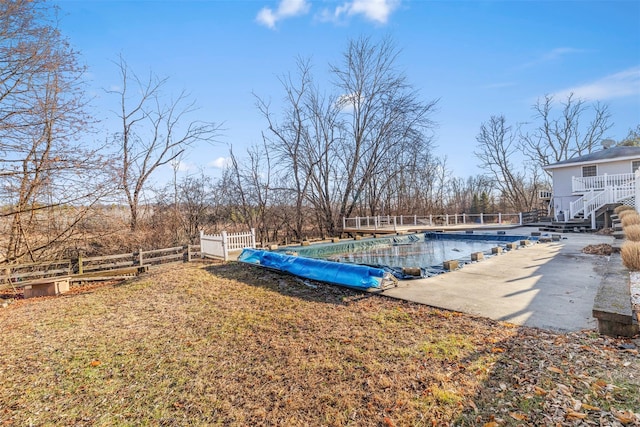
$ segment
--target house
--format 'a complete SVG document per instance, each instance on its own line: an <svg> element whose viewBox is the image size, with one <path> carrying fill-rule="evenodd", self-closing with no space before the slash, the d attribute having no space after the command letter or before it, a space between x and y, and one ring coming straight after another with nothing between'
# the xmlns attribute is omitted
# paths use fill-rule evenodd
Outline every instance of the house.
<svg viewBox="0 0 640 427"><path fill-rule="evenodd" d="M567 221L578 219L590 220L592 230L596 228L597 220L603 220L606 210L621 204L626 204L634 207L640 212L640 147L613 147L545 166L544 169L552 174L552 193L547 195L550 205L550 211L556 221Z"/></svg>

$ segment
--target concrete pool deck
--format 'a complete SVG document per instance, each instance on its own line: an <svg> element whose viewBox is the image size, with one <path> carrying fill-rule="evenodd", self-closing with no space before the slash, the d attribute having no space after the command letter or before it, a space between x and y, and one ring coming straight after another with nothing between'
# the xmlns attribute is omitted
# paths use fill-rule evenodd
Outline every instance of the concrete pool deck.
<svg viewBox="0 0 640 427"><path fill-rule="evenodd" d="M592 314L594 299L607 264L609 257L583 254L581 249L590 244L613 243L613 237L590 234L563 234L560 242L540 243L489 258L479 262L465 265L462 269L425 279L399 282L399 287L384 290L381 294L390 297L420 303L439 308L471 314L520 325L567 332L588 329L596 329L597 323ZM530 235L537 227L520 227L507 231L507 234Z"/></svg>

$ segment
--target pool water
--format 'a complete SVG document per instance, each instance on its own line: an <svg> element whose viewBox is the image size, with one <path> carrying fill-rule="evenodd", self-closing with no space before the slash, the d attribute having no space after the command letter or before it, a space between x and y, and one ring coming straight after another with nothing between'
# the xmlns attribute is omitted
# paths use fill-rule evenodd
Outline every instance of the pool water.
<svg viewBox="0 0 640 427"><path fill-rule="evenodd" d="M480 252L489 253L493 247L498 246L501 242L482 240L432 240L428 239L412 243L391 245L386 247L367 248L333 255L326 258L337 261L370 265L380 265L395 268L420 267L424 268L440 266L445 260L460 259L470 259L471 253Z"/></svg>

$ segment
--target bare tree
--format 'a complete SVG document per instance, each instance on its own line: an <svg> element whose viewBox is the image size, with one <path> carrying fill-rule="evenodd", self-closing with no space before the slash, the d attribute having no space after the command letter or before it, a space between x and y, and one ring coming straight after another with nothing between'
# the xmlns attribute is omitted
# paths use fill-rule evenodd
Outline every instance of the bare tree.
<svg viewBox="0 0 640 427"><path fill-rule="evenodd" d="M513 157L519 153L515 134L512 128L506 124L505 116L491 116L490 120L482 124L479 133L476 138L479 145L474 153L480 161L480 167L484 168L501 195L507 200L510 207L519 211L530 211L535 205L540 178L538 172L539 168L516 167Z"/></svg>
<svg viewBox="0 0 640 427"><path fill-rule="evenodd" d="M535 113L535 120L540 122L531 133L524 133L521 138L521 149L526 156L541 167L546 165L589 153L597 146L606 132L612 126L609 122L610 116L607 106L599 103L590 106L584 101L570 94L565 101L560 102L561 112L558 116L554 116L554 96L547 95L533 106ZM593 117L585 126L585 116L591 112Z"/></svg>
<svg viewBox="0 0 640 427"><path fill-rule="evenodd" d="M85 98L81 79L84 69L77 64L77 53L73 51L58 30L55 20L55 9L40 1L16 1L0 2L0 154L0 201L5 208L0 215L2 229L5 261L19 260L25 257L34 260L44 255L57 257L64 250L65 244L77 231L77 225L89 214L92 205L108 192L109 179L102 177L108 159L100 155L99 148L92 149L81 137L92 137L84 132L91 122L85 111Z"/></svg>
<svg viewBox="0 0 640 427"><path fill-rule="evenodd" d="M343 185L338 206L338 217L350 216L357 203L364 194L371 181L389 161L395 161L394 156L408 144L418 143L428 149L429 133L434 125L430 117L438 101L422 102L406 78L397 68L398 51L389 38L375 44L368 38L361 38L350 42L340 65L332 65L331 69L337 88L341 92L340 105L344 121L342 127L341 143L336 154L340 162L340 169L344 171Z"/></svg>
<svg viewBox="0 0 640 427"><path fill-rule="evenodd" d="M219 132L219 126L213 123L198 121L189 121L190 115L196 111L195 102L190 100L188 94L183 91L174 99L166 99L163 91L169 79L158 77L152 73L145 79L138 77L129 67L125 60L121 57L116 64L119 68L122 86L118 89L110 92L118 96L120 101L120 110L117 114L123 128L113 137L120 148L120 185L125 194L130 210L130 230L135 231L138 225L140 199L152 174L160 167L171 162L192 146L199 142L212 142Z"/></svg>
<svg viewBox="0 0 640 427"><path fill-rule="evenodd" d="M299 81L294 81L291 75L282 76L279 80L285 93L283 119L283 123L278 123L271 113L269 104L257 96L256 106L268 123L268 134L262 136L269 144L269 148L274 151L276 163L280 166L278 172L282 174L286 189L294 201L293 229L296 239L302 240L304 232L304 207L313 167L306 161L309 157L309 138L307 126L308 115L309 111L305 102L309 95L312 83L309 60L298 58L297 63Z"/></svg>

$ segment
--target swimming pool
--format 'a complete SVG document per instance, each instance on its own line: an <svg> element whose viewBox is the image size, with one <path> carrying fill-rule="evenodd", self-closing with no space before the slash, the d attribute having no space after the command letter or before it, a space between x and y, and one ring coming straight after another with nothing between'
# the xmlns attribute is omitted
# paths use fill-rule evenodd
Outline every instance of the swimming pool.
<svg viewBox="0 0 640 427"><path fill-rule="evenodd" d="M481 252L487 256L491 256L492 248L497 247L505 248L507 243L536 239L528 236L513 235L452 233L437 233L429 232L409 235L388 237L310 246L297 249L297 255L305 257L372 266L383 268L398 278L403 279L422 277L427 277L444 272L442 262L450 260L458 260L461 265L471 262L471 253ZM413 273L407 274L408 269L412 269ZM419 268L419 275L414 272Z"/></svg>

